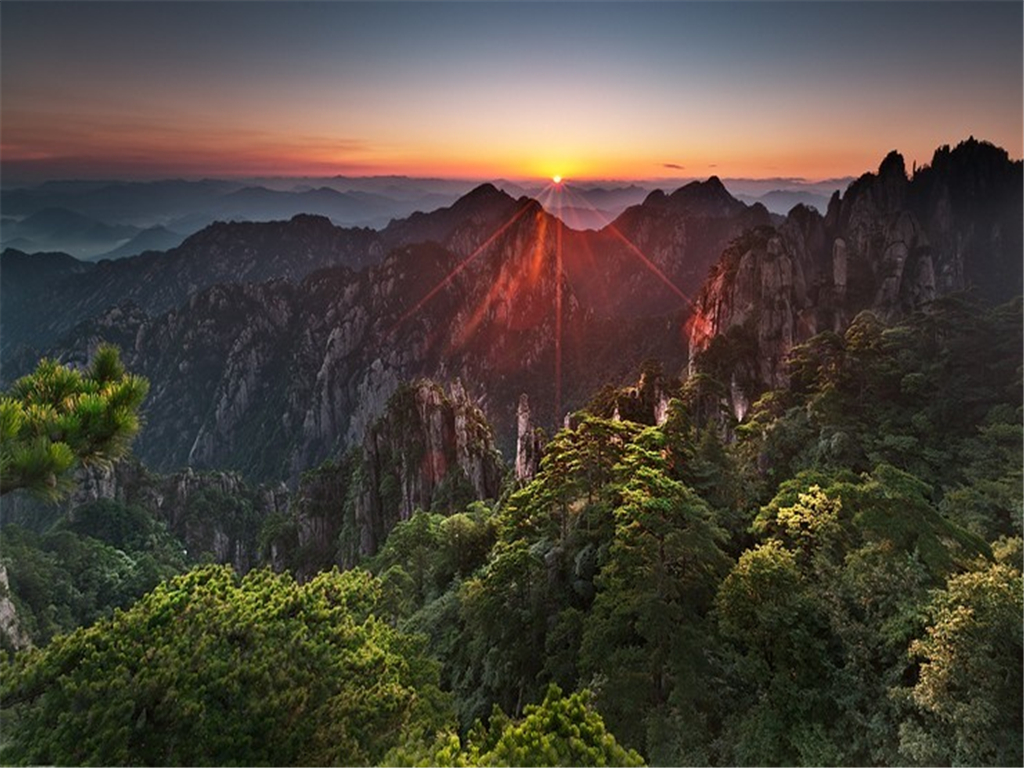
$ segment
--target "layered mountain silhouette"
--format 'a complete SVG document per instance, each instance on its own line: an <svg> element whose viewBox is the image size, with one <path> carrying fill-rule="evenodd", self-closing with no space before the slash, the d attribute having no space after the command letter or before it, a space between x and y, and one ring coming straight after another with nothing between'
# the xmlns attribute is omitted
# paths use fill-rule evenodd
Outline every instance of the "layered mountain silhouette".
<svg viewBox="0 0 1024 768"><path fill-rule="evenodd" d="M112 259L118 259L137 255L149 251L161 251L173 248L180 244L185 238L179 234L161 226L155 226L143 230L123 244L98 256L93 260Z"/></svg>
<svg viewBox="0 0 1024 768"><path fill-rule="evenodd" d="M641 360L658 357L672 373L684 370L692 350L701 350L734 327L746 327L758 340L756 369L744 372L749 391L777 382L788 347L818 330L841 327L863 308L898 314L940 295L970 288L989 301L1021 293L1021 165L993 146L972 140L937 152L931 164L909 176L896 153L830 201L825 215L800 205L783 218L732 197L716 177L668 193L654 192L599 230L574 231L529 196L515 198L492 185L482 185L447 207L397 220L380 230L336 227L325 217L302 214L282 222L213 224L170 250L92 265L55 254L29 256L11 249L0 256L0 347L5 381L27 371L44 352L81 362L100 339L120 344L129 367L149 377L153 385L136 451L147 464L166 471L186 465L237 469L256 479L295 479L302 470L357 443L400 383L421 377L460 382L499 428L498 443L510 455L518 395L528 393L535 420L553 429L604 382L634 378Z"/></svg>
<svg viewBox="0 0 1024 768"><path fill-rule="evenodd" d="M120 244L140 234L139 228L128 225L110 225L66 208L53 207L39 210L19 221L7 220L3 227L3 241L38 251L71 249L94 256L107 250L111 244Z"/></svg>

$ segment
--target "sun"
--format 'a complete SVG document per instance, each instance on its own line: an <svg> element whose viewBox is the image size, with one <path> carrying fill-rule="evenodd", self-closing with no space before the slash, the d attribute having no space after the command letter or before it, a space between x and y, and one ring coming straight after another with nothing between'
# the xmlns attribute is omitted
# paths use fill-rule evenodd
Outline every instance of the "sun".
<svg viewBox="0 0 1024 768"><path fill-rule="evenodd" d="M562 176L560 175L554 175L552 178L553 183L557 185L561 184L562 182Z"/></svg>

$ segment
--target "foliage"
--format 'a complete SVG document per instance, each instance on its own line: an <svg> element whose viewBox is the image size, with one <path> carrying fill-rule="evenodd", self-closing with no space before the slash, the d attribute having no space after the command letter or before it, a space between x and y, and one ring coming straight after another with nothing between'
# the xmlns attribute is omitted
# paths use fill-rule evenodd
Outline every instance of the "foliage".
<svg viewBox="0 0 1024 768"><path fill-rule="evenodd" d="M1020 730L1024 716L1022 660L1022 616L1024 604L1021 571L1008 565L985 563L980 569L952 577L946 589L937 593L930 606L932 617L925 636L912 644L910 651L922 660L919 678L910 695L920 717L908 720L901 732L903 751L913 759L931 764L1016 765L1024 762Z"/></svg>
<svg viewBox="0 0 1024 768"><path fill-rule="evenodd" d="M498 708L493 712L488 727L478 721L464 741L451 731L439 733L432 744L425 748L421 745L406 746L393 751L387 759L390 765L480 766L640 766L645 763L636 751L624 749L606 729L600 716L592 707L592 695L586 690L566 697L557 685L550 685L541 704L527 706L521 720L511 721Z"/></svg>
<svg viewBox="0 0 1024 768"><path fill-rule="evenodd" d="M485 562L496 537L495 523L489 509L481 502L474 502L465 511L448 516L420 511L394 528L381 551L367 561L366 566L383 580L386 594L396 602L394 606L399 614L409 614L440 596L455 578L468 576Z"/></svg>
<svg viewBox="0 0 1024 768"><path fill-rule="evenodd" d="M17 763L259 765L378 763L404 729L418 723L433 723L440 714L436 667L424 657L419 641L388 626L372 614L381 586L365 572L326 572L301 587L288 576L255 570L241 579L226 567L205 567L164 583L129 609L92 626L54 639L46 648L21 654L4 674L2 705L7 726L3 760Z"/></svg>
<svg viewBox="0 0 1024 768"><path fill-rule="evenodd" d="M115 608L125 608L153 588L162 580L185 570L186 560L182 544L144 510L112 501L101 501L76 508L74 517L61 519L50 531L39 534L15 525L4 526L0 544L0 555L5 565L19 625L34 643L45 644L53 635L87 625L102 617L110 616Z"/></svg>
<svg viewBox="0 0 1024 768"><path fill-rule="evenodd" d="M972 504L973 528L986 539L1019 531L1020 508L1012 506L1021 477L1021 349L1024 344L1024 320L1020 300L992 309L982 309L953 296L935 302L898 325L887 326L870 312L860 313L842 336L825 332L792 349L789 358L791 386L760 398L740 432L744 451L761 474L762 498L769 498L775 485L810 467L866 471L883 462L914 475L931 486L936 494L959 487L966 488L964 500Z"/></svg>
<svg viewBox="0 0 1024 768"><path fill-rule="evenodd" d="M598 578L599 591L582 631L581 660L583 671L602 679L601 707L606 717L626 743L651 747L646 732L654 720L676 715L681 707L689 717L696 714L701 691L692 687L704 671L698 660L708 639L705 619L719 583L729 565L721 547L725 534L713 524L710 508L691 489L666 475L667 463L659 454L665 438L658 430L648 429L629 445L620 467L623 479L619 504L614 511L615 530L606 562Z"/></svg>
<svg viewBox="0 0 1024 768"><path fill-rule="evenodd" d="M737 751L732 760L742 762L767 755L780 762L899 763L906 758L900 753L900 726L908 714L899 694L915 671L907 659L907 648L923 634L928 593L990 551L986 544L941 516L927 500L930 488L907 474L883 465L870 474L807 472L780 486L778 495L760 511L754 527L766 543L746 553L719 593L719 626L726 640L725 657L733 656L730 685L750 696L751 709L732 715L727 730ZM737 591L734 582L756 552L762 564L774 563L774 573L790 580L757 590L749 584ZM758 673L748 666L766 656L748 643L760 636L796 659L796 669L814 674L776 677L781 665L776 656ZM757 701L767 701L802 678L804 687L794 699L798 708L772 703L770 719ZM800 599L800 611L780 621L762 613L777 601ZM777 679L766 691L759 688L770 679ZM747 605L749 614L737 614L738 606ZM747 617L737 626L736 616ZM814 702L808 711L799 707Z"/></svg>
<svg viewBox="0 0 1024 768"><path fill-rule="evenodd" d="M830 686L835 670L828 620L808 581L800 572L795 555L774 540L744 553L721 587L717 600L718 623L725 642L726 664L738 693L738 705L726 723L726 737L737 764L830 764L838 761L839 751L824 732L837 713Z"/></svg>
<svg viewBox="0 0 1024 768"><path fill-rule="evenodd" d="M463 475L438 489L431 508L395 524L365 572L322 574L301 588L287 577L257 572L242 580L215 568L165 584L127 610L31 654L17 653L3 698L15 728L4 757L25 761L126 761L189 762L377 762L400 764L663 764L1020 764L1022 617L1022 323L1020 302L989 310L958 299L940 301L897 325L862 312L843 334L824 332L792 350L789 386L762 394L749 412L719 417L733 374L754 380L749 327L711 343L664 413L665 378L651 363L636 387L606 387L546 445L536 477L491 504L470 501ZM2 543L19 609L49 618L47 633L105 616L142 587L125 561L165 550L161 533L130 508L95 509L32 541L20 532ZM291 541L294 558L283 563L304 579L326 563L325 553L299 550L296 515L254 520L249 499L199 493L182 516L195 528L211 515L228 520L237 537L258 535L264 552ZM353 563L354 495L366 487L356 460L342 483L334 465L304 479L306 511L338 524L342 561ZM381 447L381 499L399 495L396 467L422 449L397 442ZM396 395L397 421L415 418L407 388ZM42 722L63 710L51 745ZM236 692L233 709L216 692Z"/></svg>
<svg viewBox="0 0 1024 768"><path fill-rule="evenodd" d="M125 454L140 426L139 408L148 391L148 380L125 372L116 347L103 345L96 351L89 370L83 373L46 359L42 360L33 373L16 381L8 392L0 396L0 495L22 487L43 497L58 498L69 490L68 472L78 464L108 462Z"/></svg>

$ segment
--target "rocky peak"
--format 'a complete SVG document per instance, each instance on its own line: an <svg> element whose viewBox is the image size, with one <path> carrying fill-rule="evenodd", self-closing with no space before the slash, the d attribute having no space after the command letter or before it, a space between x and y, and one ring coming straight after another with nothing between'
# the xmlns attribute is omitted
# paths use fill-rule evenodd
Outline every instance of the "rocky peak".
<svg viewBox="0 0 1024 768"><path fill-rule="evenodd" d="M453 513L470 500L494 498L499 491L503 470L490 428L480 410L467 396L460 382L456 382L447 393L435 382L422 380L413 384L400 386L391 398L383 414L366 434L362 446L362 480L354 510L354 519L359 553L369 556L378 550L393 527L419 509Z"/></svg>
<svg viewBox="0 0 1024 768"><path fill-rule="evenodd" d="M748 401L766 387L778 387L786 382L785 358L792 346L823 330L842 332L857 312L868 309L883 317L897 318L948 292L975 288L992 300L1004 300L1021 293L1022 207L1021 162L1011 163L1005 152L971 139L952 150L940 149L932 166L916 170L912 179L908 178L903 157L897 152L888 153L875 174L865 174L850 185L844 195L834 194L825 217L797 205L778 227L765 227L747 232L727 247L700 292L689 325L691 371L715 368L713 374L732 389L732 399ZM747 361L725 370L720 363L741 358Z"/></svg>
<svg viewBox="0 0 1024 768"><path fill-rule="evenodd" d="M532 423L529 402L527 394L523 393L519 399L516 415L517 419L517 436L515 474L517 482L524 484L532 480L538 469L543 447L542 437Z"/></svg>
<svg viewBox="0 0 1024 768"><path fill-rule="evenodd" d="M840 228L867 230L905 209L910 182L906 174L905 163L901 154L894 151L889 153L880 165L877 173L867 173L851 183L841 201L838 224Z"/></svg>
<svg viewBox="0 0 1024 768"><path fill-rule="evenodd" d="M463 196L456 202L454 207L461 208L472 206L488 205L503 202L511 197L504 192L498 189L494 184L487 182L479 185L471 190Z"/></svg>
<svg viewBox="0 0 1024 768"><path fill-rule="evenodd" d="M898 151L893 150L888 153L879 166L878 175L880 179L906 180L907 176L904 157Z"/></svg>
<svg viewBox="0 0 1024 768"><path fill-rule="evenodd" d="M880 209L890 213L902 210L906 204L906 198L909 185L904 158L899 152L891 151L879 166L878 177L880 188Z"/></svg>
<svg viewBox="0 0 1024 768"><path fill-rule="evenodd" d="M516 200L490 183L484 183L473 189L450 206L427 213L417 212L405 219L392 221L381 233L383 240L389 248L399 244L430 241L438 243L462 256L468 255L497 230L514 216L520 205Z"/></svg>
<svg viewBox="0 0 1024 768"><path fill-rule="evenodd" d="M717 176L712 176L704 182L694 181L678 189L669 196L668 201L673 207L686 209L696 214L713 217L722 217L735 215L743 211L746 207L743 203L732 196Z"/></svg>
<svg viewBox="0 0 1024 768"><path fill-rule="evenodd" d="M660 189L655 189L649 193L641 204L641 206L650 207L664 205L668 197L664 191Z"/></svg>

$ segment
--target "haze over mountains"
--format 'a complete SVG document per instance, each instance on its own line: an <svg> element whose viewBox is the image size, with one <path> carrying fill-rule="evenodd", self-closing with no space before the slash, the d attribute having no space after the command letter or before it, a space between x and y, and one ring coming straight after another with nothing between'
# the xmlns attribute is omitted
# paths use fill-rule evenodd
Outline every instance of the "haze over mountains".
<svg viewBox="0 0 1024 768"><path fill-rule="evenodd" d="M668 192L652 191L599 231L572 230L530 196L515 197L491 185L481 185L444 207L393 221L381 229L338 227L322 216L303 214L272 223L214 223L167 251L93 264L59 254L31 255L9 248L0 261L3 377L8 382L28 371L42 353L81 361L102 338L120 344L129 367L149 377L154 384L136 453L152 468L204 467L235 468L257 478L290 478L358 441L400 382L425 376L448 382L458 378L498 430L498 443L508 454L515 440L515 410L520 394L528 393L537 423L552 427L608 380L628 380L646 358L658 358L670 373L684 370L691 354L732 329L745 329L760 347L759 366L735 371L733 398L742 404L778 381L780 361L789 347L822 329L840 328L866 307L894 316L942 294L970 288L989 300L1007 299L1021 291L1021 163L994 146L972 140L936 152L933 163L909 176L898 153L833 197L823 213L799 205L785 217L735 198L716 177ZM224 190L206 181L192 190ZM157 185L168 196L182 187Z"/></svg>
<svg viewBox="0 0 1024 768"><path fill-rule="evenodd" d="M481 182L477 181L383 176L376 177L268 178L229 180L126 182L49 182L32 187L5 188L0 193L0 245L28 252L61 251L86 260L117 259L151 250L167 250L214 221L262 221L286 219L300 213L324 216L338 226L383 228L392 220L450 205ZM568 182L558 206L550 198L550 188L533 183L499 180L494 184L514 197L533 196L573 229L601 229L631 205L638 204L655 188L674 189L683 181L614 182ZM762 202L772 213L785 214L797 201L823 209L830 195L850 182L849 178L814 183L796 179L747 180L738 179L724 182L745 203Z"/></svg>

